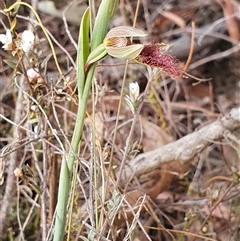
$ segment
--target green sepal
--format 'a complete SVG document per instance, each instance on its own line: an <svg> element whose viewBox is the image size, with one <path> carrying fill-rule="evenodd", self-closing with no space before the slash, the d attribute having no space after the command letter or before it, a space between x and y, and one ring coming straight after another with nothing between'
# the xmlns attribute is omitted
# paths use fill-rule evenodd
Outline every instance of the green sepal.
<svg viewBox="0 0 240 241"><path fill-rule="evenodd" d="M99 46L92 51L88 57L87 61L87 65L89 65L94 63L100 60L106 56L107 54L106 48L105 48L104 44L100 44Z"/></svg>
<svg viewBox="0 0 240 241"><path fill-rule="evenodd" d="M110 30L107 34L105 38L106 39L114 37L143 37L147 36L147 34L140 30L130 26L119 26L111 29Z"/></svg>
<svg viewBox="0 0 240 241"><path fill-rule="evenodd" d="M112 56L113 57L121 59L130 59L130 60L134 59L140 54L144 47L144 45L140 44L133 44L128 46L116 48L117 47L107 47L106 49L108 54Z"/></svg>

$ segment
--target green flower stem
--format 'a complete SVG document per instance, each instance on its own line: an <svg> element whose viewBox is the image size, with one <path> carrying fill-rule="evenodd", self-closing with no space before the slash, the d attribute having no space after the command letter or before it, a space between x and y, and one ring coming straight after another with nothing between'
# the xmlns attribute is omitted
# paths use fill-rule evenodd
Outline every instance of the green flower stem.
<svg viewBox="0 0 240 241"><path fill-rule="evenodd" d="M76 159L76 156L79 152L79 148L81 140L84 123L87 104L90 89L92 85L93 78L96 65L95 63L90 67L88 72L85 74L84 70L85 66L89 53L89 9L84 13L80 27L79 36L77 59L77 74L78 96L79 100L77 118L71 144L71 148L67 159L63 158L60 174L58 196L58 201L56 209L56 217L54 231L54 241L62 241L64 234L67 216L67 206L70 187L70 181L71 181L74 163ZM108 23L113 11L117 4L115 3L118 1L108 0L102 0L101 4L98 11L95 22L92 35L91 50L92 51L102 43L107 31Z"/></svg>

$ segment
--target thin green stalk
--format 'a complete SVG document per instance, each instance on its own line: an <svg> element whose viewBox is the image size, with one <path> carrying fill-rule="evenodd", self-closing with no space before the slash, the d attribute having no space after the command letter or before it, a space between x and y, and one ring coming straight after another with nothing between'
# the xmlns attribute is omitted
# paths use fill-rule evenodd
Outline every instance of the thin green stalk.
<svg viewBox="0 0 240 241"><path fill-rule="evenodd" d="M73 215L74 201L75 196L76 192L77 184L78 168L78 162L76 162L75 165L76 165L74 169L73 178L72 194L72 198L69 210L69 213L68 228L67 241L70 241L71 239L71 235L72 219Z"/></svg>

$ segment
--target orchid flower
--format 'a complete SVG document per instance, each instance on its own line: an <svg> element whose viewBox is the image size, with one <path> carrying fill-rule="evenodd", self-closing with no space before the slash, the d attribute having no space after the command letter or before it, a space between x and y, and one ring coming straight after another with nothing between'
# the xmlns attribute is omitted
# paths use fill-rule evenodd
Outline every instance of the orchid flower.
<svg viewBox="0 0 240 241"><path fill-rule="evenodd" d="M134 37L142 37L147 35L143 32L135 28L128 26L119 26L121 27L116 27L110 30L106 36L102 44L92 51L88 58L87 62L87 66L103 58L108 54L113 57L123 59L133 59L140 53L144 46L145 45L139 44L132 44L132 42L131 38Z"/></svg>
<svg viewBox="0 0 240 241"><path fill-rule="evenodd" d="M168 45L161 43L154 43L146 45L142 44L136 44L132 43L132 37L143 37L147 35L145 33L135 28L127 26L119 26L121 27L116 27L110 30L106 36L102 44L95 49L89 56L87 63L87 67L93 63L103 58L108 54L113 57L123 59L128 59L147 66L160 69L164 73L165 73L173 78L179 77L183 77L183 67L179 60L173 56L167 53Z"/></svg>

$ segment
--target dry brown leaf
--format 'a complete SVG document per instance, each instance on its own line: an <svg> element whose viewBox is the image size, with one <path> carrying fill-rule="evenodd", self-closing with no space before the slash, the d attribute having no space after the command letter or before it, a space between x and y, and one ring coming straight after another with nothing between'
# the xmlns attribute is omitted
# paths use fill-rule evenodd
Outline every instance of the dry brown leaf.
<svg viewBox="0 0 240 241"><path fill-rule="evenodd" d="M187 86L187 90L189 95L192 96L200 98L202 98L206 97L211 98L211 94L209 86L207 86L203 84L200 84L196 85L191 85Z"/></svg>
<svg viewBox="0 0 240 241"><path fill-rule="evenodd" d="M238 25L237 20L234 16L233 18L234 12L234 10L233 1L229 0L214 0L222 7L224 14L224 15L226 18L226 23L227 27L230 37L234 40L240 40L240 34Z"/></svg>
<svg viewBox="0 0 240 241"><path fill-rule="evenodd" d="M142 144L144 153L145 152L153 150L169 143L173 141L174 141L173 137L164 130L155 124L147 120L143 117L141 116L140 118L142 126L143 133L143 137Z"/></svg>
<svg viewBox="0 0 240 241"><path fill-rule="evenodd" d="M231 133L230 132L227 136L226 134L226 140L228 141L229 145L225 145L219 146L220 150L222 149L225 160L229 167L235 166L235 167L239 169L240 167L240 158L238 149L239 151L240 149L240 133L236 131L237 132Z"/></svg>
<svg viewBox="0 0 240 241"><path fill-rule="evenodd" d="M223 203L219 203L212 213L211 212L211 209L210 210L209 206L205 205L201 210L203 212L207 215L208 215L211 213L211 215L213 217L221 219L229 220L230 216L230 211L229 207L228 207Z"/></svg>
<svg viewBox="0 0 240 241"><path fill-rule="evenodd" d="M173 197L173 193L169 191L163 191L162 193L158 194L156 198L158 201L172 203L174 199Z"/></svg>
<svg viewBox="0 0 240 241"><path fill-rule="evenodd" d="M137 183L133 183L134 186L132 188L133 190L128 191L125 193L127 202L130 204L133 210L138 210L139 205L139 201L144 194L148 195L153 201L159 194L170 187L174 182L178 181L179 177L185 173L189 170L189 164L181 164L175 161L171 163L163 164L161 168L156 169L150 172L144 174L138 177L138 181L141 186L140 187ZM133 217L132 210L124 210L124 214L119 215L118 219L116 219L114 223L118 225L124 221L126 216L130 221Z"/></svg>
<svg viewBox="0 0 240 241"><path fill-rule="evenodd" d="M161 15L170 20L180 27L183 30L185 30L186 24L184 19L176 14L172 12L164 11L163 10L159 8L158 11Z"/></svg>

